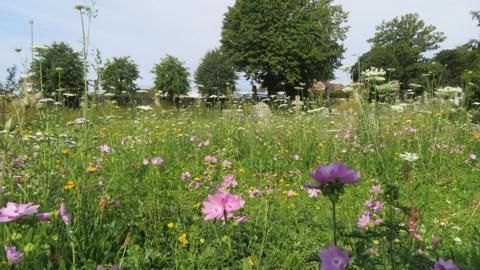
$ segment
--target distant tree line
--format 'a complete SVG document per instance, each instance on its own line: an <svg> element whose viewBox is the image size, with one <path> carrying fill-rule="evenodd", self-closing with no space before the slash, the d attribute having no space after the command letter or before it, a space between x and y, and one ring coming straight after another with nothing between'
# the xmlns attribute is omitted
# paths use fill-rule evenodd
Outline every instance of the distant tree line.
<svg viewBox="0 0 480 270"><path fill-rule="evenodd" d="M285 90L290 97L306 92L314 82L334 79L334 71L339 68L345 49L343 44L348 28L343 25L347 20L347 14L340 5L333 4L333 0L314 1L308 0L291 0L277 1L275 5L269 0L237 0L224 16L220 47L206 52L192 78L203 96L226 96L234 94L236 81L241 74L272 94ZM390 80L399 80L401 92L409 89L412 84L421 85L427 81L439 85L455 85L470 88L466 95L470 103L480 100L480 41L473 40L456 48L439 51L433 58L427 58L426 53L437 50L446 37L435 26L426 24L417 14L407 14L379 24L373 38L368 39L371 49L359 57L356 64L349 70L353 80L358 80L361 72L372 67L382 68L389 71ZM36 50L36 57L30 68L33 88L57 99L68 94L81 98L83 86L82 56L65 43L61 42ZM104 91L116 96L133 94L139 89L134 82L140 78L138 66L129 56L111 58L101 65L101 59L94 68L98 76L97 88L102 87ZM167 54L153 68L155 93L159 92L172 102L175 96L184 95L190 91L190 73L182 60ZM12 67L2 88L12 92L16 90L16 68ZM480 27L480 11L470 13Z"/></svg>

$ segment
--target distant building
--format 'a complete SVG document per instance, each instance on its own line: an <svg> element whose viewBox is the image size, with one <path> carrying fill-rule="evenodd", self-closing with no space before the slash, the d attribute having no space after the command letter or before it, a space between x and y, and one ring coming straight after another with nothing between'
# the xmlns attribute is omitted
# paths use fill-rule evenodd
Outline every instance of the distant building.
<svg viewBox="0 0 480 270"><path fill-rule="evenodd" d="M341 91L346 87L342 84L338 83L333 83L329 81L324 82L320 81L315 81L312 85L311 89L314 91L323 91L327 90L334 91Z"/></svg>

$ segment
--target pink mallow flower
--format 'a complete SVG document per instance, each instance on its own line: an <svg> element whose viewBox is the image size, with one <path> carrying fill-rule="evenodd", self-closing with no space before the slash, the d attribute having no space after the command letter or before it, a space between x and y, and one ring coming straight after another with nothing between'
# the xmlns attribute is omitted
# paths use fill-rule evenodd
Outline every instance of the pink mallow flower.
<svg viewBox="0 0 480 270"><path fill-rule="evenodd" d="M348 252L340 250L336 245L332 243L328 248L321 249L319 255L321 262L321 270L344 270L346 266L350 260L348 253Z"/></svg>
<svg viewBox="0 0 480 270"><path fill-rule="evenodd" d="M381 189L381 185L379 184L380 185L375 185L370 189L370 193L374 194L378 194L379 193Z"/></svg>
<svg viewBox="0 0 480 270"><path fill-rule="evenodd" d="M216 157L212 155L208 155L204 157L204 161L212 164L217 164L218 161Z"/></svg>
<svg viewBox="0 0 480 270"><path fill-rule="evenodd" d="M164 160L160 157L154 157L151 159L151 163L152 165L156 165L158 166L163 164L164 162Z"/></svg>
<svg viewBox="0 0 480 270"><path fill-rule="evenodd" d="M232 213L242 208L243 208L245 201L240 197L236 195L226 192L220 192L213 195L208 195L208 200L203 202L202 214L205 214L205 220L213 220L211 219L224 220L225 222L225 218L232 216Z"/></svg>
<svg viewBox="0 0 480 270"><path fill-rule="evenodd" d="M375 201L374 206L372 208L373 211L376 212L380 211L383 207L383 203L380 201Z"/></svg>
<svg viewBox="0 0 480 270"><path fill-rule="evenodd" d="M12 263L17 263L24 254L16 250L16 247L12 246L5 246L4 248L6 255L7 259Z"/></svg>
<svg viewBox="0 0 480 270"><path fill-rule="evenodd" d="M181 180L185 180L189 178L191 178L191 173L187 171L186 171L182 173L180 177Z"/></svg>
<svg viewBox="0 0 480 270"><path fill-rule="evenodd" d="M319 196L321 194L321 190L319 189L308 189L308 195L310 198L314 198Z"/></svg>
<svg viewBox="0 0 480 270"><path fill-rule="evenodd" d="M71 223L71 218L69 214L68 214L64 203L62 202L60 206L59 213L59 218L61 218L66 225L70 225Z"/></svg>
<svg viewBox="0 0 480 270"><path fill-rule="evenodd" d="M111 152L111 148L106 144L104 144L99 147L100 152L105 153L109 153Z"/></svg>
<svg viewBox="0 0 480 270"><path fill-rule="evenodd" d="M31 215L36 213L39 207L39 205L33 205L33 203L22 204L18 204L13 202L8 202L6 207L2 208L0 208L0 223L7 223L14 220L21 218L21 217Z"/></svg>
<svg viewBox="0 0 480 270"><path fill-rule="evenodd" d="M359 219L357 223L358 228L362 230L371 223L371 218L369 213L365 211Z"/></svg>
<svg viewBox="0 0 480 270"><path fill-rule="evenodd" d="M260 194L260 190L258 188L254 187L255 188L251 188L248 190L248 194L250 198L258 197Z"/></svg>

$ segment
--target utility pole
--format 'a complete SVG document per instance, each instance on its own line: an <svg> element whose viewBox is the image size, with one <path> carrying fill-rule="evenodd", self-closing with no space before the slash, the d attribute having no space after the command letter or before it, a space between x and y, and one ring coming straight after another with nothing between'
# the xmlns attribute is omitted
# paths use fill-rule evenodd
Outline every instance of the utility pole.
<svg viewBox="0 0 480 270"><path fill-rule="evenodd" d="M33 20L31 20L29 21L30 27L30 37L31 53L31 63L33 63L34 57L33 39L33 24L34 24Z"/></svg>

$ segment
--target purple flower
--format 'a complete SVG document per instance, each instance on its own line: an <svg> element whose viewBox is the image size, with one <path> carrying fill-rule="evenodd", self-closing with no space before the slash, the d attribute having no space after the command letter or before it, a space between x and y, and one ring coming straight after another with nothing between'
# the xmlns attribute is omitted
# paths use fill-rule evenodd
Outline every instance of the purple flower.
<svg viewBox="0 0 480 270"><path fill-rule="evenodd" d="M151 164L154 165L161 165L165 162L164 161L161 157L155 157L151 159Z"/></svg>
<svg viewBox="0 0 480 270"><path fill-rule="evenodd" d="M106 144L104 144L100 146L99 149L102 153L109 153L111 152L111 148Z"/></svg>
<svg viewBox="0 0 480 270"><path fill-rule="evenodd" d="M460 268L454 264L452 260L445 261L443 258L440 258L435 264L433 270L460 270Z"/></svg>
<svg viewBox="0 0 480 270"><path fill-rule="evenodd" d="M31 215L37 212L39 205L33 205L33 203L22 204L18 204L13 202L8 202L6 207L2 208L0 208L0 223L6 223L15 220L24 216Z"/></svg>
<svg viewBox="0 0 480 270"><path fill-rule="evenodd" d="M321 249L319 254L321 261L321 270L344 270L350 259L348 253L348 252L340 250L336 245L332 243L328 248Z"/></svg>
<svg viewBox="0 0 480 270"><path fill-rule="evenodd" d="M12 246L6 246L4 247L6 255L9 261L13 263L17 263L24 254L16 250L16 247Z"/></svg>
<svg viewBox="0 0 480 270"><path fill-rule="evenodd" d="M104 266L102 265L98 265L96 269L97 270L105 270Z"/></svg>
<svg viewBox="0 0 480 270"><path fill-rule="evenodd" d="M64 203L62 202L60 206L59 212L59 216L63 221L66 225L70 225L71 223L71 218L69 214L68 214Z"/></svg>
<svg viewBox="0 0 480 270"><path fill-rule="evenodd" d="M310 173L310 177L316 180L322 184L334 183L337 179L345 184L349 184L357 182L359 177L358 173L354 171L349 169L344 163L335 162L327 165L320 165L314 172Z"/></svg>
<svg viewBox="0 0 480 270"><path fill-rule="evenodd" d="M112 265L110 269L113 270L122 270L119 266L115 265Z"/></svg>
<svg viewBox="0 0 480 270"><path fill-rule="evenodd" d="M49 221L50 221L51 217L49 213L41 213L37 215L37 219L42 222Z"/></svg>

